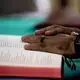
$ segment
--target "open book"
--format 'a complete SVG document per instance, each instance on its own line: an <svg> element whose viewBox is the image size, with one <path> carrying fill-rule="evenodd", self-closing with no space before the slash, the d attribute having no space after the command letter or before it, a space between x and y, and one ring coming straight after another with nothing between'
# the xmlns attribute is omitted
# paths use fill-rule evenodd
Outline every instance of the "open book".
<svg viewBox="0 0 80 80"><path fill-rule="evenodd" d="M24 50L24 44L30 44L28 43L23 43L21 40L21 36L16 36L4 35L0 35L0 76L14 76L29 77L46 77L57 78L61 78L61 68L62 56L60 55L43 52L37 51Z"/></svg>

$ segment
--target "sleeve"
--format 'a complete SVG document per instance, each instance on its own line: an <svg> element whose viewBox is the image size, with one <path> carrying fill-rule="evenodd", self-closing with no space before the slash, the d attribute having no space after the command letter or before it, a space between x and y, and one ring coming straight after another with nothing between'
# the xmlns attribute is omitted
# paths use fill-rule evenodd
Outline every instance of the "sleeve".
<svg viewBox="0 0 80 80"><path fill-rule="evenodd" d="M76 55L76 58L80 58L80 34L78 34L74 43Z"/></svg>

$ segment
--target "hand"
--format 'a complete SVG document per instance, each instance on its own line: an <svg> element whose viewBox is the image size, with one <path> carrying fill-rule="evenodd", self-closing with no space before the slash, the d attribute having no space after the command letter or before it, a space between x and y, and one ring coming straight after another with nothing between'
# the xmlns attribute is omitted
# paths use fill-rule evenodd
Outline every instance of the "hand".
<svg viewBox="0 0 80 80"><path fill-rule="evenodd" d="M23 47L27 50L28 50L43 51L52 53L59 54L66 56L70 56L71 57L75 54L74 43L76 37L74 36L69 35L65 34L57 34L59 35L51 36L37 35L35 35L23 36L22 39L23 42L27 42L31 44L27 45L26 45Z"/></svg>
<svg viewBox="0 0 80 80"><path fill-rule="evenodd" d="M49 26L42 29L36 31L35 34L38 35L42 35L42 34L47 35L60 34L58 33L71 34L73 32L80 33L80 29L76 28L62 27L64 26L56 25L51 25L53 26Z"/></svg>

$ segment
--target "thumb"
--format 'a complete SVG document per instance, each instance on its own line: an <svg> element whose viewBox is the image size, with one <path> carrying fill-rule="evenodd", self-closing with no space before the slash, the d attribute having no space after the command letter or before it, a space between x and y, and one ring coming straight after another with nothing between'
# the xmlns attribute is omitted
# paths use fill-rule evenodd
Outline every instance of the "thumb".
<svg viewBox="0 0 80 80"><path fill-rule="evenodd" d="M78 35L78 33L73 31L72 33L71 31L71 35L74 36Z"/></svg>
<svg viewBox="0 0 80 80"><path fill-rule="evenodd" d="M36 43L40 42L41 36L41 35L36 36L38 35L26 35L24 36L20 39L24 42L31 43Z"/></svg>

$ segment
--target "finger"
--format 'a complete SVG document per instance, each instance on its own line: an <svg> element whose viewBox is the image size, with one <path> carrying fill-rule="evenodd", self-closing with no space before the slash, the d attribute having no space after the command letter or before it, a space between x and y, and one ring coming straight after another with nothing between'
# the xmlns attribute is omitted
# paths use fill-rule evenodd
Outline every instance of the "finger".
<svg viewBox="0 0 80 80"><path fill-rule="evenodd" d="M53 26L49 26L45 28L38 30L35 31L35 34L38 35L44 34L46 31L59 27L61 26L58 25L51 25Z"/></svg>
<svg viewBox="0 0 80 80"><path fill-rule="evenodd" d="M25 45L24 48L25 50L29 50L40 51L46 51L45 47L42 47L41 44L37 43L32 43L34 44Z"/></svg>
<svg viewBox="0 0 80 80"><path fill-rule="evenodd" d="M44 47L40 46L42 45L38 43L34 44L35 43L27 45L26 46L25 44L24 49L27 50L39 51L50 52L48 53L58 54L62 54L62 51L58 49L58 48L54 46L52 47L51 45Z"/></svg>
<svg viewBox="0 0 80 80"><path fill-rule="evenodd" d="M63 33L64 31L64 29L62 28L54 28L56 29L52 29L45 32L45 35L51 35L59 33Z"/></svg>
<svg viewBox="0 0 80 80"><path fill-rule="evenodd" d="M64 37L69 37L71 35L65 34L59 33L61 34L57 34L57 36L58 36L61 37L59 36Z"/></svg>
<svg viewBox="0 0 80 80"><path fill-rule="evenodd" d="M71 32L75 32L80 33L80 29L76 28L72 28L64 27L64 33L69 34L71 34Z"/></svg>
<svg viewBox="0 0 80 80"><path fill-rule="evenodd" d="M72 28L74 30L71 30L77 33L80 33L80 29L76 28Z"/></svg>
<svg viewBox="0 0 80 80"><path fill-rule="evenodd" d="M61 33L68 34L72 34L70 33L74 31L79 33L80 31L80 29L76 28L70 28L61 26L53 29L51 29L47 31L45 31L45 35L51 35Z"/></svg>
<svg viewBox="0 0 80 80"><path fill-rule="evenodd" d="M26 35L24 36L20 39L24 42L31 43L35 43L40 42L41 35L40 37L40 35L36 36L38 35Z"/></svg>

